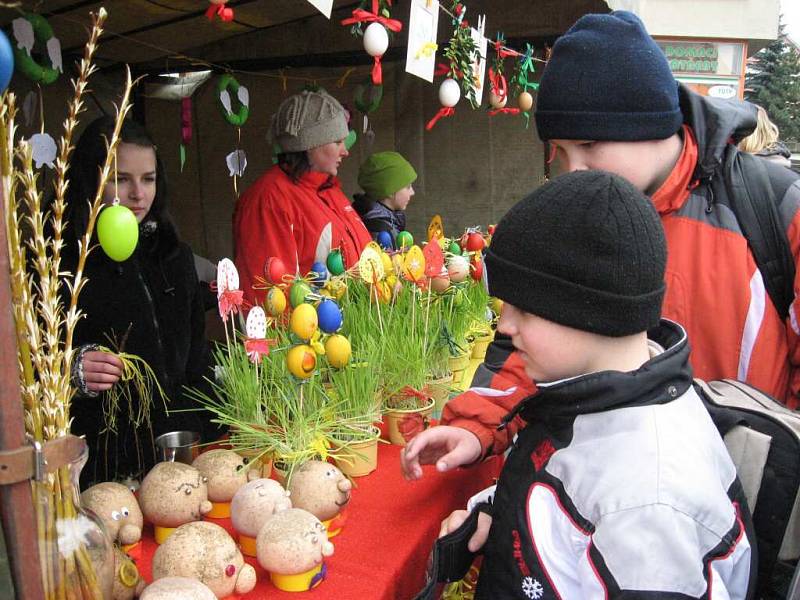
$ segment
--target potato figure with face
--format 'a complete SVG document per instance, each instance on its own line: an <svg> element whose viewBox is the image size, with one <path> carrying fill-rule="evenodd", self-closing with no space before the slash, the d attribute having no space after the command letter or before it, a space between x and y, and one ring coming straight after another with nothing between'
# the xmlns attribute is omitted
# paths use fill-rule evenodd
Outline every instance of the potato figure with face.
<svg viewBox="0 0 800 600"><path fill-rule="evenodd" d="M329 542L324 526L314 515L302 509L292 508L272 515L263 525L257 537L257 557L260 565L270 572L270 578L275 586L286 591L305 591L317 586L325 577L326 573L324 557L333 555L333 544Z"/></svg>
<svg viewBox="0 0 800 600"><path fill-rule="evenodd" d="M165 577L155 581L146 588L140 598L140 600L216 600L216 596L206 585L195 579L184 577Z"/></svg>
<svg viewBox="0 0 800 600"><path fill-rule="evenodd" d="M321 520L328 530L329 537L333 537L340 531L344 521L343 517L338 517L349 501L352 484L337 467L329 463L312 459L303 464L293 474L288 488L291 494L292 505L297 508L301 508L311 513Z"/></svg>
<svg viewBox="0 0 800 600"><path fill-rule="evenodd" d="M154 580L171 576L191 577L200 581L210 588L218 599L225 598L233 594L244 594L255 588L256 576L254 568L244 562L243 556L230 536L221 526L210 522L192 522L181 526L157 549L153 557L152 572Z"/></svg>
<svg viewBox="0 0 800 600"><path fill-rule="evenodd" d="M207 516L213 518L230 518L230 503L235 494L248 480L248 472L243 458L233 450L215 449L200 454L191 465L198 469L207 480L208 492L208 497L212 504L212 509Z"/></svg>
<svg viewBox="0 0 800 600"><path fill-rule="evenodd" d="M236 493L231 503L231 518L234 529L239 533L239 543L243 553L249 556L256 556L256 538L265 521L274 514L292 507L290 495L279 483L273 480L261 478L250 482L240 488Z"/></svg>
<svg viewBox="0 0 800 600"><path fill-rule="evenodd" d="M119 544L128 549L140 541L143 523L143 514L135 497L128 487L122 484L113 482L105 482L90 487L81 494L81 505L95 513L102 521L110 540Z"/></svg>
<svg viewBox="0 0 800 600"><path fill-rule="evenodd" d="M163 462L155 465L143 480L140 490L140 505L145 518L154 525L156 542L160 544L180 525L199 520L212 509L211 504L208 500L208 492L205 478L195 467L177 462Z"/></svg>

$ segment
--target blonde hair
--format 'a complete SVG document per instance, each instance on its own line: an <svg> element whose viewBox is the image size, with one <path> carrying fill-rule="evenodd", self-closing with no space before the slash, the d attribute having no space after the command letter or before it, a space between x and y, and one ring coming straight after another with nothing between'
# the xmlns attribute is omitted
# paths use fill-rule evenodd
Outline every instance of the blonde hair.
<svg viewBox="0 0 800 600"><path fill-rule="evenodd" d="M757 111L757 122L756 129L748 136L742 139L738 146L740 150L751 153L756 153L762 150L773 148L777 143L779 139L779 128L773 123L769 119L765 109L756 105Z"/></svg>

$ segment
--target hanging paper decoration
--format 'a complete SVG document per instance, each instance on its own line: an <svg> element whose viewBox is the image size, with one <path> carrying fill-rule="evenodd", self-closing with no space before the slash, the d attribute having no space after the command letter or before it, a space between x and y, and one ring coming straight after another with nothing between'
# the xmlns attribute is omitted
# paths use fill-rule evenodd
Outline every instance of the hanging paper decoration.
<svg viewBox="0 0 800 600"><path fill-rule="evenodd" d="M245 151L241 149L237 149L230 153L226 157L226 163L228 167L230 177L242 177L247 165L247 160Z"/></svg>
<svg viewBox="0 0 800 600"><path fill-rule="evenodd" d="M444 265L444 256L439 244L434 242L434 243L427 243L422 252L424 257L425 265L424 270L427 277L432 278L440 276Z"/></svg>
<svg viewBox="0 0 800 600"><path fill-rule="evenodd" d="M215 16L219 17L223 22L229 22L233 20L234 16L234 12L232 8L226 6L227 0L209 0L210 4L205 14L208 20L213 20Z"/></svg>
<svg viewBox="0 0 800 600"><path fill-rule="evenodd" d="M363 41L365 50L373 57L372 82L376 85L382 85L382 77L381 58L388 48L389 41L387 29L398 34L402 29L402 22L390 18L389 6L391 8L391 0L371 0L372 12L367 11L362 8L354 9L350 18L342 20L341 24L345 26L354 26L354 31L360 32L360 26L365 23L370 23L363 33Z"/></svg>
<svg viewBox="0 0 800 600"><path fill-rule="evenodd" d="M472 37L476 50L473 56L470 73L475 100L473 104L473 108L477 108L482 102L485 79L486 65L486 58L488 42L485 36L485 23L486 19L485 14L478 17L478 28L470 28L470 33Z"/></svg>
<svg viewBox="0 0 800 600"><path fill-rule="evenodd" d="M410 10L406 64L406 72L413 74L429 82L433 82L436 59L438 19L439 15L439 0L412 0Z"/></svg>
<svg viewBox="0 0 800 600"><path fill-rule="evenodd" d="M435 214L431 219L428 226L427 231L428 241L430 242L437 238L441 239L444 238L444 232L442 220L441 215Z"/></svg>
<svg viewBox="0 0 800 600"><path fill-rule="evenodd" d="M57 150L57 146L55 140L48 133L37 133L32 136L30 140L33 160L37 169L41 168L45 163L50 169L54 168L54 162L56 158Z"/></svg>
<svg viewBox="0 0 800 600"><path fill-rule="evenodd" d="M308 0L308 2L314 6L321 13L326 16L326 18L330 19L333 6L333 0Z"/></svg>
<svg viewBox="0 0 800 600"><path fill-rule="evenodd" d="M40 15L29 13L12 21L12 28L16 44L14 55L17 69L35 83L51 84L56 81L63 70L60 41L56 38L50 25L46 19ZM39 64L32 56L33 47L37 41L45 45L50 66Z"/></svg>

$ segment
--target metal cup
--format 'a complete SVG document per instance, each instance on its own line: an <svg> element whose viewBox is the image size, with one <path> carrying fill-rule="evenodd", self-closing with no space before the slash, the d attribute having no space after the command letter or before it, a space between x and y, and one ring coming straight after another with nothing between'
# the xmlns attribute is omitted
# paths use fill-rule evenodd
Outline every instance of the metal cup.
<svg viewBox="0 0 800 600"><path fill-rule="evenodd" d="M189 431L175 431L162 434L155 439L155 443L162 461L169 462L181 462L190 465L199 454L199 449L200 433Z"/></svg>

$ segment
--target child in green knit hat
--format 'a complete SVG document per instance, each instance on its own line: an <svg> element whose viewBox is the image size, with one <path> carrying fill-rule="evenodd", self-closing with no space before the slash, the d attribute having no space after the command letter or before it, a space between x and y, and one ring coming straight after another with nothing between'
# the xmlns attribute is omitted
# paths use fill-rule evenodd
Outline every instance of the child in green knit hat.
<svg viewBox="0 0 800 600"><path fill-rule="evenodd" d="M373 237L385 247L391 239L391 247L396 250L396 237L399 232L405 230L406 224L405 210L415 192L411 184L418 178L413 166L400 154L392 151L373 153L360 167L358 181L365 193L356 195L353 206L361 217L366 227Z"/></svg>

